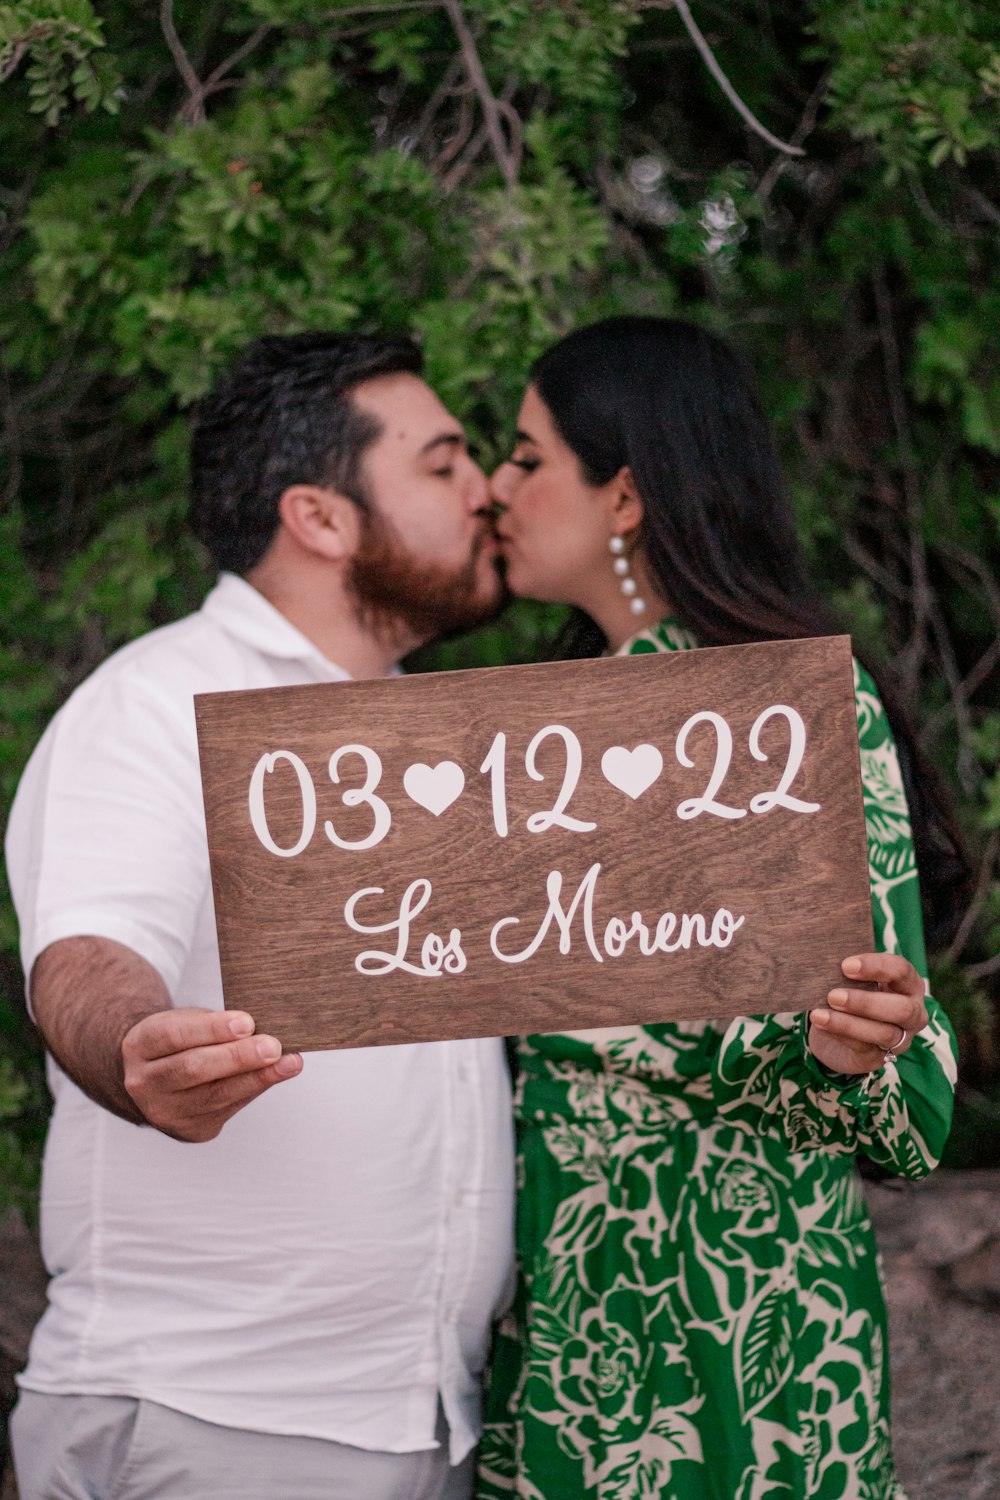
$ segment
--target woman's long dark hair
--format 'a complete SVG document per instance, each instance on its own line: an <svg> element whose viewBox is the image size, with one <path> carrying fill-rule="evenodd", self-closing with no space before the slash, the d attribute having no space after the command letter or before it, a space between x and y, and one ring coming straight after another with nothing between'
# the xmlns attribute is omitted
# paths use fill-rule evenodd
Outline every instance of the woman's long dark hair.
<svg viewBox="0 0 1000 1500"><path fill-rule="evenodd" d="M645 509L637 543L660 594L705 647L843 633L843 628L809 575L767 421L748 367L732 347L710 332L682 320L620 316L575 331L543 354L533 367L531 381L590 484L603 485L628 466ZM929 947L945 945L961 918L970 873L944 784L925 759L895 691L882 673L879 689L897 741L909 805L922 888ZM560 643L563 655L595 655L606 643L598 627L584 617L573 622Z"/></svg>

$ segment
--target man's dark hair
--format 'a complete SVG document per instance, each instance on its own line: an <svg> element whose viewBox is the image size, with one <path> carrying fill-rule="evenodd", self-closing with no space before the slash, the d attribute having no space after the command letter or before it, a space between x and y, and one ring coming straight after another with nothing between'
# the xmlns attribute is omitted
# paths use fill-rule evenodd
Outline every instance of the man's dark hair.
<svg viewBox="0 0 1000 1500"><path fill-rule="evenodd" d="M265 556L279 526L278 504L281 494L293 484L314 484L335 489L365 509L367 502L360 471L364 452L381 431L378 422L358 411L350 399L352 390L365 381L393 373L422 374L423 356L414 342L405 336L313 332L261 338L252 344L195 409L191 448L192 526L219 568L245 575Z"/></svg>

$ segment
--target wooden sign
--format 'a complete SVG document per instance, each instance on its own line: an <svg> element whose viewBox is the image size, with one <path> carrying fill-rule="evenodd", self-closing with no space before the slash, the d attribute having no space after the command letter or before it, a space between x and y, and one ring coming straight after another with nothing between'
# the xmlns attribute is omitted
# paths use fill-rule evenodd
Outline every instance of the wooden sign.
<svg viewBox="0 0 1000 1500"><path fill-rule="evenodd" d="M292 1049L348 1047L806 1009L821 1002L846 956L873 946L850 639L835 638L206 695L196 705L225 1000Z"/></svg>

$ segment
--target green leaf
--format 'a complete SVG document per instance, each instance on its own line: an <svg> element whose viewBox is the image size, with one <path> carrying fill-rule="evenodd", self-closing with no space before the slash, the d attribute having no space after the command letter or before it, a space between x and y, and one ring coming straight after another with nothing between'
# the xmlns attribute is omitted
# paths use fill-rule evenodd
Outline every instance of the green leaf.
<svg viewBox="0 0 1000 1500"><path fill-rule="evenodd" d="M791 1289L771 1285L749 1310L744 1310L734 1347L734 1354L741 1415L745 1423L759 1414L787 1381L795 1368L792 1350L792 1305L794 1294Z"/></svg>

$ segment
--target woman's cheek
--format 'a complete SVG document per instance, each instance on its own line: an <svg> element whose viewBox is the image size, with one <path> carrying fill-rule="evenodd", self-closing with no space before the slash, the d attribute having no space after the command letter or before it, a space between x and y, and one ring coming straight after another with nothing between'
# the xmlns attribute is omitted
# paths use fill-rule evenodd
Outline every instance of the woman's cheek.
<svg viewBox="0 0 1000 1500"><path fill-rule="evenodd" d="M507 581L517 594L530 594L537 584L537 559L531 549L531 543L523 543L520 539L507 571Z"/></svg>

